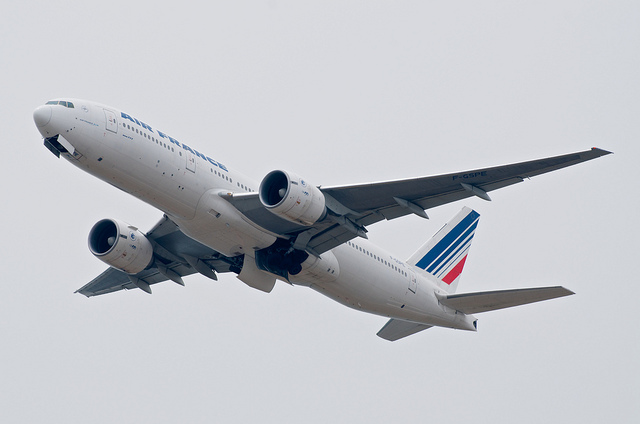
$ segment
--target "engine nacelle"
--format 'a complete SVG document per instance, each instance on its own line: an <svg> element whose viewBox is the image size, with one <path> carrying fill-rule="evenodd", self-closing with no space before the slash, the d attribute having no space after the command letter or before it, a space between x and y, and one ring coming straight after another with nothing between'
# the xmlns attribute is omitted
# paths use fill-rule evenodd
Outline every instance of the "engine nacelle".
<svg viewBox="0 0 640 424"><path fill-rule="evenodd" d="M90 251L99 259L112 267L129 274L136 274L144 270L151 264L153 257L153 247L148 239L136 228L128 224L118 220L110 219L103 219L94 225L89 234L88 243Z"/></svg>
<svg viewBox="0 0 640 424"><path fill-rule="evenodd" d="M267 174L260 184L259 195L261 202L268 210L286 220L307 226L312 225L326 216L325 198L322 192L316 187L310 184L295 174L280 170L276 170Z"/></svg>

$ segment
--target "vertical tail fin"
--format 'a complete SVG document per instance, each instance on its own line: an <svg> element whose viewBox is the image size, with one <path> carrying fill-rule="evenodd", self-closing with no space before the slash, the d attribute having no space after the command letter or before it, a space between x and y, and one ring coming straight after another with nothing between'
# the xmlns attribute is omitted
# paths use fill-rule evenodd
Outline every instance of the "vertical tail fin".
<svg viewBox="0 0 640 424"><path fill-rule="evenodd" d="M455 292L473 239L480 215L469 207L464 207L457 215L444 226L427 242L408 259L408 263L424 270L438 278L440 287L449 293Z"/></svg>

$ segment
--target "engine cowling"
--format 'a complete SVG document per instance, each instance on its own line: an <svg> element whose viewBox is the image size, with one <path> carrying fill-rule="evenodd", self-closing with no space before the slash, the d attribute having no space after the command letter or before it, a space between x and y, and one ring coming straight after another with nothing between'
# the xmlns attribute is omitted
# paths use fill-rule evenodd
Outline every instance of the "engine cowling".
<svg viewBox="0 0 640 424"><path fill-rule="evenodd" d="M276 170L267 174L260 184L259 196L263 206L276 215L289 221L307 226L311 225L325 217L326 213L325 198L322 192L316 187L308 183L297 175L286 171Z"/></svg>
<svg viewBox="0 0 640 424"><path fill-rule="evenodd" d="M136 274L144 270L151 264L153 257L153 247L148 239L136 228L124 222L113 219L103 219L94 225L89 234L88 241L89 249L93 255L110 266L128 274Z"/></svg>

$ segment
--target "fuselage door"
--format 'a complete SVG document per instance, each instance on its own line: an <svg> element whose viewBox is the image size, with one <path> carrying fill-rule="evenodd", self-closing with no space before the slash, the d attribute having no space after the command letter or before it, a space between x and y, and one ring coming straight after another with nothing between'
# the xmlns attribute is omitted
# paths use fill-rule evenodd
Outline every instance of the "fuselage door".
<svg viewBox="0 0 640 424"><path fill-rule="evenodd" d="M118 126L116 118L116 114L112 111L105 109L104 110L106 121L106 130L111 131L109 132L117 133Z"/></svg>
<svg viewBox="0 0 640 424"><path fill-rule="evenodd" d="M417 280L416 275L413 271L409 270L409 290L413 293L415 294L417 291Z"/></svg>
<svg viewBox="0 0 640 424"><path fill-rule="evenodd" d="M186 169L190 171L195 173L196 169L196 159L195 154L189 151L190 150L185 150L186 156Z"/></svg>

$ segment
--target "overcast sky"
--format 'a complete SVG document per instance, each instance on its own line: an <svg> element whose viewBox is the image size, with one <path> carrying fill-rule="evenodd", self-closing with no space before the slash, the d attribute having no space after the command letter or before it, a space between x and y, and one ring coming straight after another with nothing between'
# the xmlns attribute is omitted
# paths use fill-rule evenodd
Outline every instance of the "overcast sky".
<svg viewBox="0 0 640 424"><path fill-rule="evenodd" d="M3 186L0 305L0 420L7 423L342 422L523 422L638 422L640 358L638 255L640 96L640 3L633 1L445 1L289 1L273 0L206 3L117 1L105 2L37 1L4 2L0 15L1 121L5 148L0 158ZM576 296L479 315L478 333L435 328L391 344L375 336L387 319L350 310L310 290L278 283L270 295L251 289L228 273L215 282L199 276L186 277L184 288L170 282L155 286L151 297L138 289L89 299L72 293L107 267L89 253L85 240L92 225L103 217L118 218L148 231L162 213L56 158L44 147L32 119L32 110L56 96L85 98L117 107L258 180L274 168L292 170L316 185L346 184L460 171L600 147L616 153L492 193L493 202L472 199L430 210L430 221L411 216L369 227L370 240L398 256L406 258L463 206L474 207L482 216L460 286L461 292L562 284L576 292Z"/></svg>

